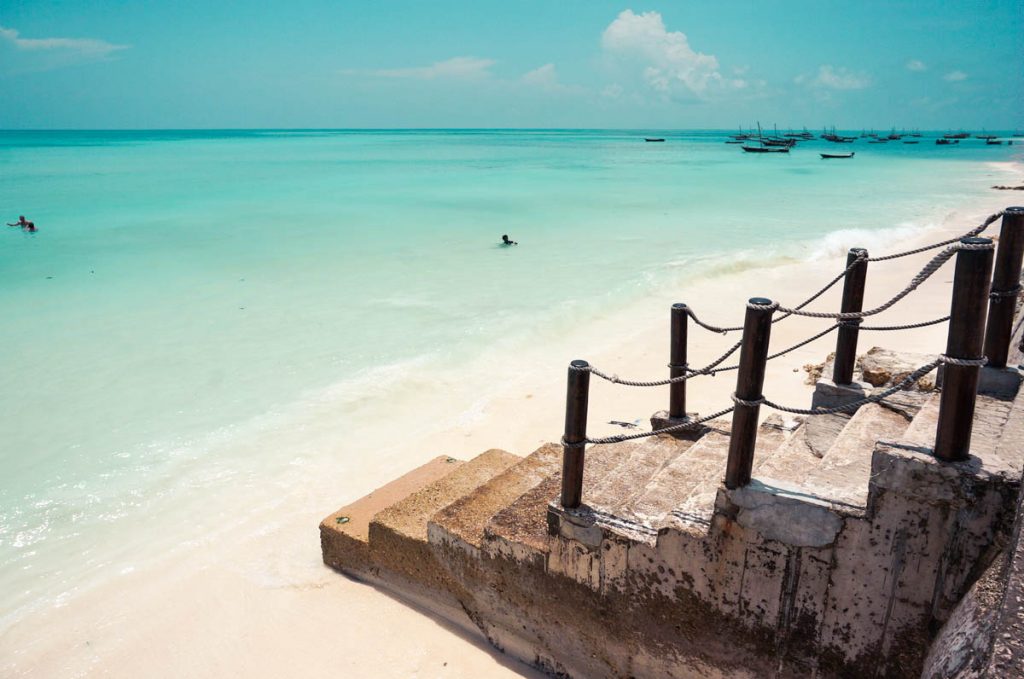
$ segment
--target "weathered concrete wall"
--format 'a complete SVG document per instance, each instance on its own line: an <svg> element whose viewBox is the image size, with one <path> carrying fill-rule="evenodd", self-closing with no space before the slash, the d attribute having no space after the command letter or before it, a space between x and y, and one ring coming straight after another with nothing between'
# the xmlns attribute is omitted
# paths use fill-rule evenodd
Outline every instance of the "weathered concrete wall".
<svg viewBox="0 0 1024 679"><path fill-rule="evenodd" d="M919 673L932 631L938 627L991 560L996 535L1008 533L1020 477L976 458L961 464L940 464L929 452L879 443L873 454L869 500L865 509L835 505L797 490L755 484L739 491L721 490L710 527L678 521L655 537L632 533L585 509L570 512L551 506L553 536L546 569L603 596L611 611L616 597L641 601L652 610L666 610L664 622L685 627L693 615L730 621L741 629L732 638L745 638L756 652L778 664L771 671L797 675L812 669L825 676L912 676Z"/></svg>

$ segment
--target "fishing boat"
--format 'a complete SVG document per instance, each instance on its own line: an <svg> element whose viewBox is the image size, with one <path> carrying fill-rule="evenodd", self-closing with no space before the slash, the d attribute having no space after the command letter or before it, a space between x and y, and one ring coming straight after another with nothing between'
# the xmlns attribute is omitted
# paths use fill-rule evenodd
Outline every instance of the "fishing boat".
<svg viewBox="0 0 1024 679"><path fill-rule="evenodd" d="M854 157L855 153L850 151L849 153L836 154L826 153L820 153L821 159L841 159L850 158Z"/></svg>
<svg viewBox="0 0 1024 679"><path fill-rule="evenodd" d="M965 139L969 137L969 133L965 132L960 132L958 133L948 133L943 136L944 139L955 140Z"/></svg>
<svg viewBox="0 0 1024 679"><path fill-rule="evenodd" d="M645 138L645 142L663 142L666 140L663 138Z"/></svg>
<svg viewBox="0 0 1024 679"><path fill-rule="evenodd" d="M744 152L753 153L788 153L791 147L795 142L778 145L769 144L763 137L760 125L758 122L758 138L759 146L752 146L744 144L741 148Z"/></svg>
<svg viewBox="0 0 1024 679"><path fill-rule="evenodd" d="M994 138L987 138L986 141L986 145L1001 145L1003 144L1002 140L997 139L993 137Z"/></svg>
<svg viewBox="0 0 1024 679"><path fill-rule="evenodd" d="M959 144L959 138L955 139L943 137L943 138L936 139L936 145L950 145Z"/></svg>
<svg viewBox="0 0 1024 679"><path fill-rule="evenodd" d="M904 140L903 143L906 144L919 144L920 142L916 140Z"/></svg>
<svg viewBox="0 0 1024 679"><path fill-rule="evenodd" d="M743 145L742 147L743 151L751 153L788 153L790 149L785 146L780 147L776 146L753 146Z"/></svg>

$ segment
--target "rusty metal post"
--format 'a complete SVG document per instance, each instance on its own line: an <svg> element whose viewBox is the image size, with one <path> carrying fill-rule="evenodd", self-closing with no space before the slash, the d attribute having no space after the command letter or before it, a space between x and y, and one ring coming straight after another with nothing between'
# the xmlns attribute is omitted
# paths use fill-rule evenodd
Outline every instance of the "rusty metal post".
<svg viewBox="0 0 1024 679"><path fill-rule="evenodd" d="M688 305L681 303L672 304L671 313L670 379L685 375L687 365ZM686 418L686 380L681 381L670 384L670 391L669 418Z"/></svg>
<svg viewBox="0 0 1024 679"><path fill-rule="evenodd" d="M962 250L958 252L954 277L946 353L949 358L976 359L982 356L984 328L993 258L993 249L979 250ZM945 364L934 453L936 457L944 461L958 461L968 459L979 377L980 367ZM962 244L992 244L991 239L974 237L961 239Z"/></svg>
<svg viewBox="0 0 1024 679"><path fill-rule="evenodd" d="M563 458L561 504L566 508L576 508L581 504L585 450L583 446L569 444L581 444L586 438L586 431L589 391L589 365L587 361L573 360L568 368L565 422L563 444Z"/></svg>
<svg viewBox="0 0 1024 679"><path fill-rule="evenodd" d="M992 283L992 296L989 303L988 319L984 343L984 354L988 359L990 367L1003 368L1006 364L1011 340L1013 319L1016 311L1016 304L1024 255L1024 207L1009 207L1004 212L995 261Z"/></svg>
<svg viewBox="0 0 1024 679"><path fill-rule="evenodd" d="M774 308L758 308L749 305L772 305L771 301L764 298L750 298L746 311L736 385L736 397L745 400L756 400L762 397L772 319ZM737 403L733 415L725 481L726 488L732 489L747 485L751 478L758 423L759 405L745 405Z"/></svg>
<svg viewBox="0 0 1024 679"><path fill-rule="evenodd" d="M851 248L848 253L847 266L842 297L841 312L861 312L863 305L868 253L864 248ZM833 375L833 382L838 385L851 384L856 359L859 323L843 323L838 330Z"/></svg>

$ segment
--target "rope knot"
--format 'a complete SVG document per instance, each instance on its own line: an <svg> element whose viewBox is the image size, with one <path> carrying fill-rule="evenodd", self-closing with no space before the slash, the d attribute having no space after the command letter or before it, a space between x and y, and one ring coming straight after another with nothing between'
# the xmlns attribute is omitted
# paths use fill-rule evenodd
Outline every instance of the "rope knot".
<svg viewBox="0 0 1024 679"><path fill-rule="evenodd" d="M1008 290L996 291L994 290L990 292L990 298L998 300L1004 298L1014 298L1018 296L1022 289L1022 286L1018 284L1013 288Z"/></svg>
<svg viewBox="0 0 1024 679"><path fill-rule="evenodd" d="M762 396L752 400L740 399L734 391L731 395L731 399L735 404L753 407L759 406L765 403L766 399Z"/></svg>

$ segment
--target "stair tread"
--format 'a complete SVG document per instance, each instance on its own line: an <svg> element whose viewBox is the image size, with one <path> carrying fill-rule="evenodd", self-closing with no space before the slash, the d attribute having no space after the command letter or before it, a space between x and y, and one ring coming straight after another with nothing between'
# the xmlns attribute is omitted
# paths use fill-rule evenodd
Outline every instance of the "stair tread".
<svg viewBox="0 0 1024 679"><path fill-rule="evenodd" d="M699 493L701 488L712 483L716 489L723 477L730 439L728 434L719 429L713 429L708 432L684 454L679 456L650 479L641 492L620 514L623 518L652 527L656 526L667 513L686 504L692 495Z"/></svg>
<svg viewBox="0 0 1024 679"><path fill-rule="evenodd" d="M702 457L707 461L700 465L704 468L696 475L698 481L691 485L684 496L658 518L658 525L664 524L669 510L675 522L681 521L704 527L708 525L713 514L716 496L724 475L728 456L729 436L725 436L719 441L709 439L707 448L702 451ZM759 427L754 458L770 458L795 435L801 425L799 420L788 420L773 412Z"/></svg>
<svg viewBox="0 0 1024 679"><path fill-rule="evenodd" d="M986 467L1004 468L1018 475L1021 470L1013 465L1021 458L1016 444L1002 445L1003 439L1010 441L1004 428L1013 412L1024 414L1024 405L1019 404L1020 397L1009 400L978 394L973 421L970 454L983 460ZM898 442L901 446L930 450L934 449L940 402L940 394L936 393L920 411ZM1009 422L1009 426L1014 426L1014 422Z"/></svg>
<svg viewBox="0 0 1024 679"><path fill-rule="evenodd" d="M370 522L375 515L389 506L404 499L413 493L442 478L462 465L463 461L442 455L438 456L350 504L344 506L324 519L320 525L324 561L334 567L350 566L355 567L365 563L369 528Z"/></svg>
<svg viewBox="0 0 1024 679"><path fill-rule="evenodd" d="M693 446L695 442L664 435L659 435L642 439L620 451L622 462L603 475L592 475L593 480L591 484L584 483L583 502L596 510L613 515L618 515L655 475ZM711 427L715 423L708 423Z"/></svg>
<svg viewBox="0 0 1024 679"><path fill-rule="evenodd" d="M561 487L561 471L560 466L556 471L492 517L485 527L482 548L493 556L501 553L507 557L522 561L531 558L541 558L548 553L548 504L559 499ZM584 499L586 498L588 479L602 477L623 462L614 444L590 447L586 452L586 461L584 469Z"/></svg>
<svg viewBox="0 0 1024 679"><path fill-rule="evenodd" d="M482 540L485 527L495 515L557 471L561 466L562 446L552 443L547 443L528 456L492 478L469 493L443 508L432 516L427 526L431 541L458 539L473 547L479 548Z"/></svg>
<svg viewBox="0 0 1024 679"><path fill-rule="evenodd" d="M895 441L906 431L910 423L904 416L892 410L876 404L868 404L857 410L817 466L798 484L819 497L837 503L866 508L871 473L872 455L875 442L880 440Z"/></svg>
<svg viewBox="0 0 1024 679"><path fill-rule="evenodd" d="M383 527L408 538L425 541L427 537L427 520L439 510L475 489L493 477L520 461L520 457L499 449L491 449L461 465L451 473L431 483L378 513L371 521L371 542L374 527Z"/></svg>

